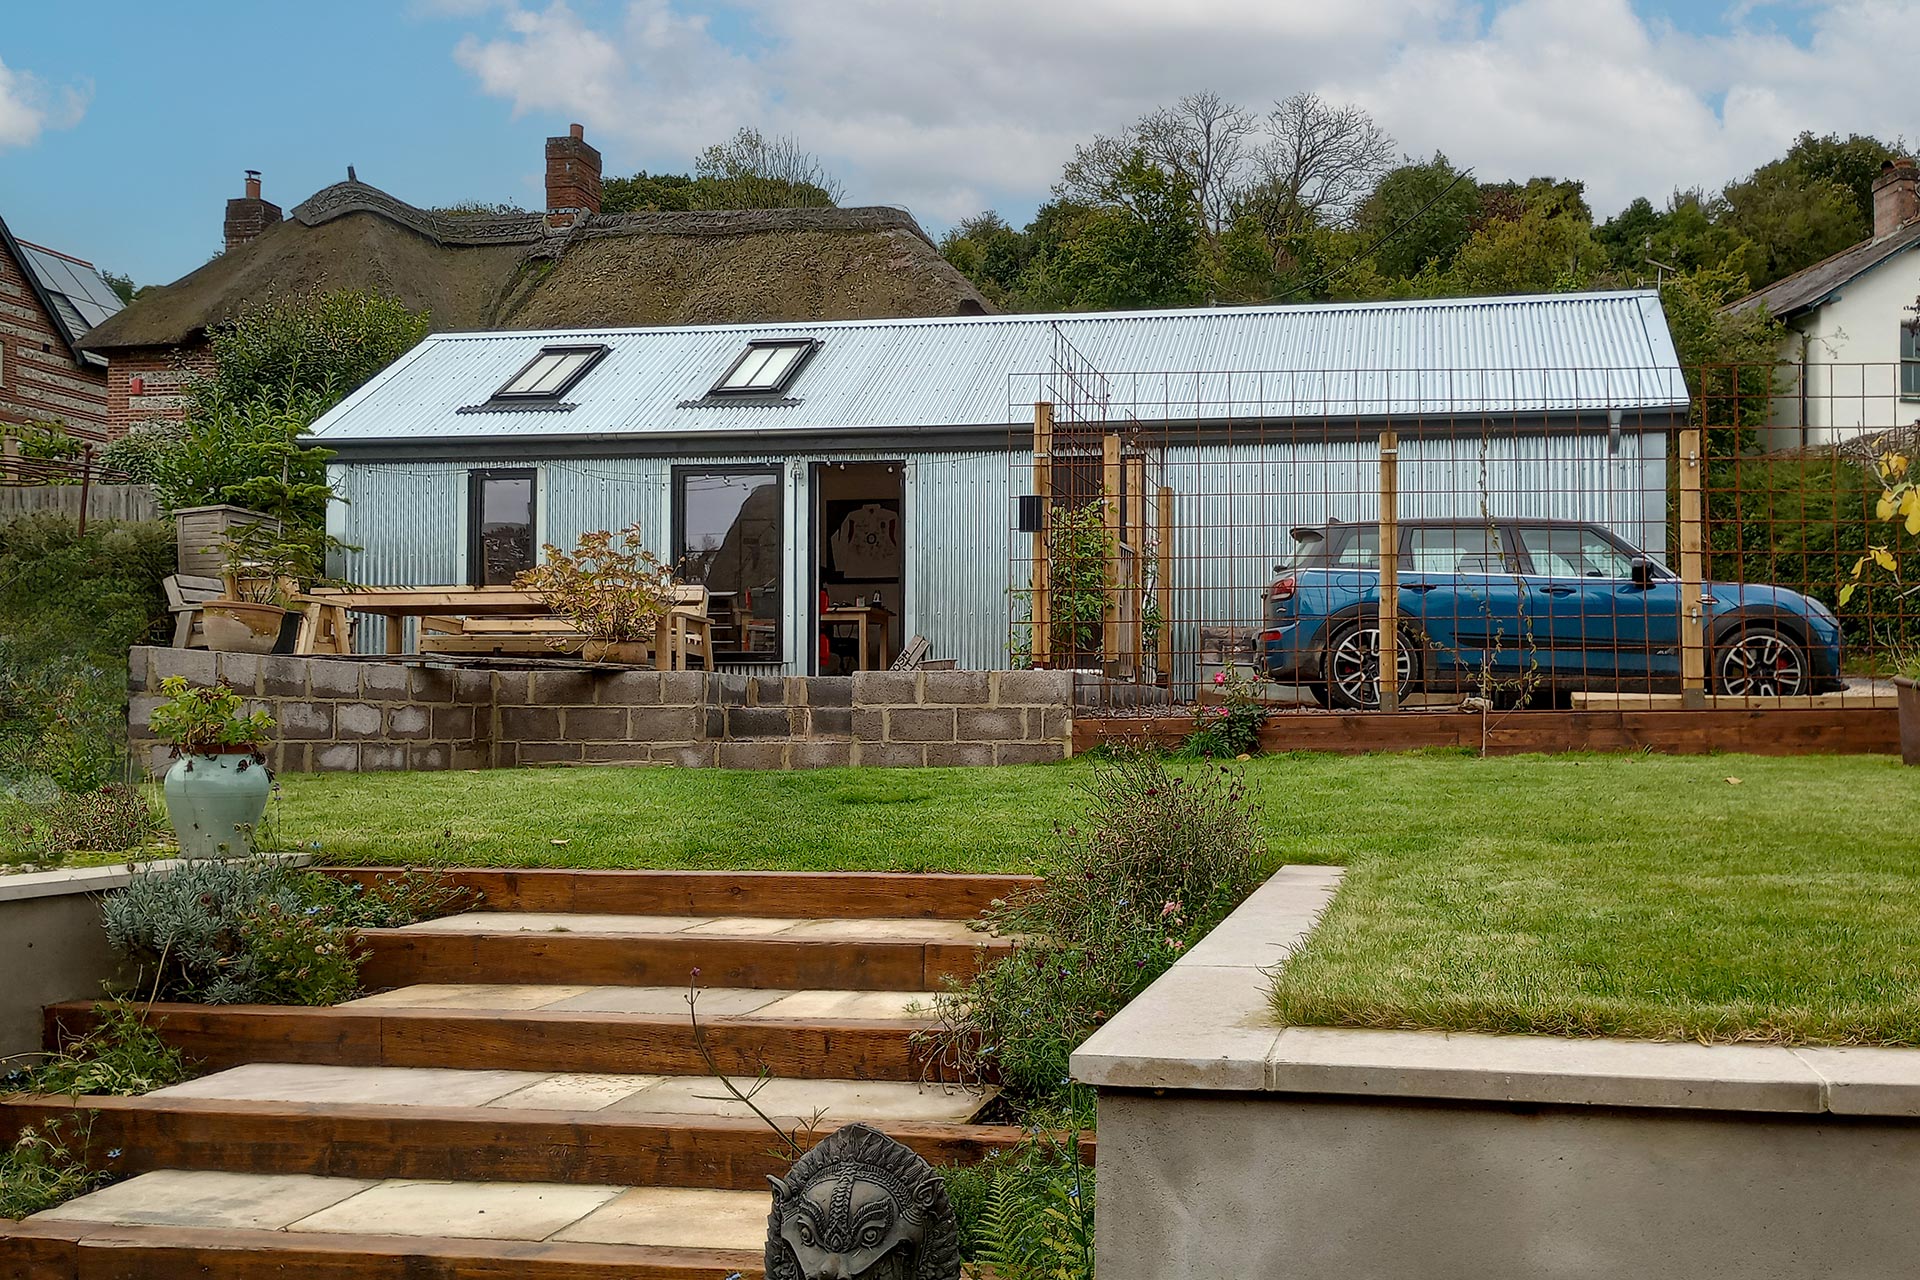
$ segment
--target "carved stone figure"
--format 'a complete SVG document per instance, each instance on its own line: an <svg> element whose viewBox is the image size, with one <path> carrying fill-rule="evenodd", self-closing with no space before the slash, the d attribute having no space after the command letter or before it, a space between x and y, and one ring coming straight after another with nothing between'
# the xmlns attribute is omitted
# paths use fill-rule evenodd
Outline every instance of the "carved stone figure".
<svg viewBox="0 0 1920 1280"><path fill-rule="evenodd" d="M961 1274L957 1223L940 1176L918 1155L871 1127L858 1123L845 1126L802 1155L784 1179L770 1177L774 1194L764 1261L767 1280L958 1280Z"/></svg>

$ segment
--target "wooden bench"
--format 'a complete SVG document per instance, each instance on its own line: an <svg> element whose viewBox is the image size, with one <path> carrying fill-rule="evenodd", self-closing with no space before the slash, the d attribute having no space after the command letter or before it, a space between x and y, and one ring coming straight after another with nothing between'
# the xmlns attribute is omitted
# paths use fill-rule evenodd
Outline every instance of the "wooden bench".
<svg viewBox="0 0 1920 1280"><path fill-rule="evenodd" d="M201 619L202 604L225 595L225 585L218 577L177 574L166 577L163 581L169 611L175 618L173 648L205 648L206 640Z"/></svg>
<svg viewBox="0 0 1920 1280"><path fill-rule="evenodd" d="M420 653L517 656L562 656L579 653L587 638L565 619L550 617L462 617L429 615L421 617L418 645Z"/></svg>

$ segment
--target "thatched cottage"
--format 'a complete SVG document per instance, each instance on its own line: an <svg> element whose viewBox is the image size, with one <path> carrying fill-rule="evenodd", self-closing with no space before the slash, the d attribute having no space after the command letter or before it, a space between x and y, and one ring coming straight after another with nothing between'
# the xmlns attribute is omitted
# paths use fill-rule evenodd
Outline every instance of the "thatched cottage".
<svg viewBox="0 0 1920 1280"><path fill-rule="evenodd" d="M178 415L182 384L205 359L207 330L263 298L354 288L391 294L415 309L428 309L437 331L523 330L971 315L988 310L980 296L905 211L886 207L600 214L600 154L574 125L569 135L547 139L546 213L468 216L421 209L349 175L293 208L288 216L262 197L259 174L249 171L245 195L227 202L225 252L172 285L151 290L87 335L83 349L107 361L108 420L117 435L139 421Z"/></svg>

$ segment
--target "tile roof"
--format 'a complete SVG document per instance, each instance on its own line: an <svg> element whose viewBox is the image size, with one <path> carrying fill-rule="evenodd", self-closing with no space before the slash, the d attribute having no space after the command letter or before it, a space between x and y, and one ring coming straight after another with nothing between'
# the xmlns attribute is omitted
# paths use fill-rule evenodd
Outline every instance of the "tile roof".
<svg viewBox="0 0 1920 1280"><path fill-rule="evenodd" d="M1883 238L1863 241L1796 272L1729 305L1726 311L1740 313L1764 305L1771 316L1786 318L1823 304L1849 282L1891 258L1920 244L1920 221L1914 221Z"/></svg>

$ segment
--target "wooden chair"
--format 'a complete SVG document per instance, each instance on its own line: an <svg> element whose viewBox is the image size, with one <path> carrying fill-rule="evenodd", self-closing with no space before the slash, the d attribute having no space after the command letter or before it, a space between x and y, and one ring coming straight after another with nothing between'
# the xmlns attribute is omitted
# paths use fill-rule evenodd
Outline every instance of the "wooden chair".
<svg viewBox="0 0 1920 1280"><path fill-rule="evenodd" d="M163 580L169 611L175 618L173 648L205 648L206 641L201 621L201 608L203 604L224 595L224 585L218 577L175 574Z"/></svg>
<svg viewBox="0 0 1920 1280"><path fill-rule="evenodd" d="M714 670L713 621L709 613L709 591L703 584L675 584L673 601L664 620L664 652L662 635L655 634L655 666L661 669L686 670L696 654L707 671Z"/></svg>

